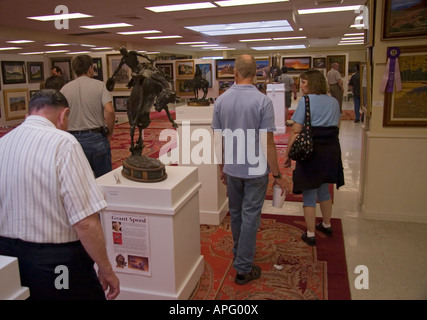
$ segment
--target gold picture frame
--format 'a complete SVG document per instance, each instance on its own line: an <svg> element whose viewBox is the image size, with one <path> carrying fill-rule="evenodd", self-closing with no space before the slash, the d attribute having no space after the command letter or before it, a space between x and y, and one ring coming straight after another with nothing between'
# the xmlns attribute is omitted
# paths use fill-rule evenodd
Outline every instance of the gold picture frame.
<svg viewBox="0 0 427 320"><path fill-rule="evenodd" d="M29 92L28 88L23 88L21 89L7 89L3 90L4 100L5 117L6 121L16 120L20 119L24 119L28 113L29 97Z"/></svg>
<svg viewBox="0 0 427 320"><path fill-rule="evenodd" d="M406 47L400 47L399 66L401 76L402 90L398 92L395 89L392 93L384 92L384 105L383 126L423 127L427 125L427 106L425 102L427 99L427 84L425 80L427 77L427 46L410 46Z"/></svg>

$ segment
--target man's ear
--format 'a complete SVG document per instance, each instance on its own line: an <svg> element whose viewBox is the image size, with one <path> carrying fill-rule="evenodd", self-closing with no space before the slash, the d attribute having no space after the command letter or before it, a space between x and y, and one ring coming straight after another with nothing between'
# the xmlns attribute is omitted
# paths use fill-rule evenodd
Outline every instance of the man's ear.
<svg viewBox="0 0 427 320"><path fill-rule="evenodd" d="M66 131L68 130L68 118L70 110L69 108L65 108L59 113L58 120L58 128L63 130Z"/></svg>

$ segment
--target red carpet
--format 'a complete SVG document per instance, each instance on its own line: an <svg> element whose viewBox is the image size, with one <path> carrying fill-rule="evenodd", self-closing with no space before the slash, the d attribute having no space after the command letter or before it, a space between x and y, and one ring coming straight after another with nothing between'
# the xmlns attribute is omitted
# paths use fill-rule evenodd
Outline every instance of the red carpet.
<svg viewBox="0 0 427 320"><path fill-rule="evenodd" d="M303 217L263 214L260 229L258 233L255 263L261 267L262 271L261 277L243 286L233 283L236 273L232 266L232 239L229 214L219 226L201 225L201 252L205 260L205 269L200 281L191 298L195 300L351 300L341 222L341 219L332 219L333 237L327 238L321 234L317 234L317 247L309 247L299 238L306 229Z"/></svg>

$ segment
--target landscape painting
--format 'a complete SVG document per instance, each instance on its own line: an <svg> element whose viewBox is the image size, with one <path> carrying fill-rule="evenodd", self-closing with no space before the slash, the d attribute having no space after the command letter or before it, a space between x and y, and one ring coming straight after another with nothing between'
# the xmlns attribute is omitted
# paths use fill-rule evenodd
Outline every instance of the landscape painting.
<svg viewBox="0 0 427 320"><path fill-rule="evenodd" d="M3 83L5 84L9 84L26 83L26 78L24 68L24 62L22 61L2 61L1 63L2 69Z"/></svg>
<svg viewBox="0 0 427 320"><path fill-rule="evenodd" d="M311 57L283 57L282 65L287 67L288 69L288 73L301 73L310 69L311 67Z"/></svg>
<svg viewBox="0 0 427 320"><path fill-rule="evenodd" d="M427 36L427 0L384 0L383 17L383 26L382 39L391 39Z"/></svg>
<svg viewBox="0 0 427 320"><path fill-rule="evenodd" d="M401 76L402 90L391 93L386 92L384 107L385 105L384 126L427 126L427 106L425 102L427 99L427 46L422 47L402 47L399 59L399 67Z"/></svg>
<svg viewBox="0 0 427 320"><path fill-rule="evenodd" d="M234 78L234 65L235 59L223 59L221 60L215 60L216 64L216 77L217 79L221 79Z"/></svg>
<svg viewBox="0 0 427 320"><path fill-rule="evenodd" d="M260 80L264 79L264 71L266 75L267 74L269 73L270 65L269 59L257 59L256 62L256 76L258 80Z"/></svg>
<svg viewBox="0 0 427 320"><path fill-rule="evenodd" d="M19 119L24 119L28 111L28 101L29 103L28 89L25 88L21 89L8 89L3 91L4 95L4 104L6 117L6 121L14 120Z"/></svg>

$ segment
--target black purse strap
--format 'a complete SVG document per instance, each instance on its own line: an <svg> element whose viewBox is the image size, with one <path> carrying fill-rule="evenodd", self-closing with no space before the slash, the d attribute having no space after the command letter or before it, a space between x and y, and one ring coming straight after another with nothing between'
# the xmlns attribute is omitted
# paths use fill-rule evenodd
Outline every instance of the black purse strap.
<svg viewBox="0 0 427 320"><path fill-rule="evenodd" d="M304 127L312 129L311 128L311 119L310 106L310 102L309 97L307 94L305 97L304 95L305 103L305 116Z"/></svg>

